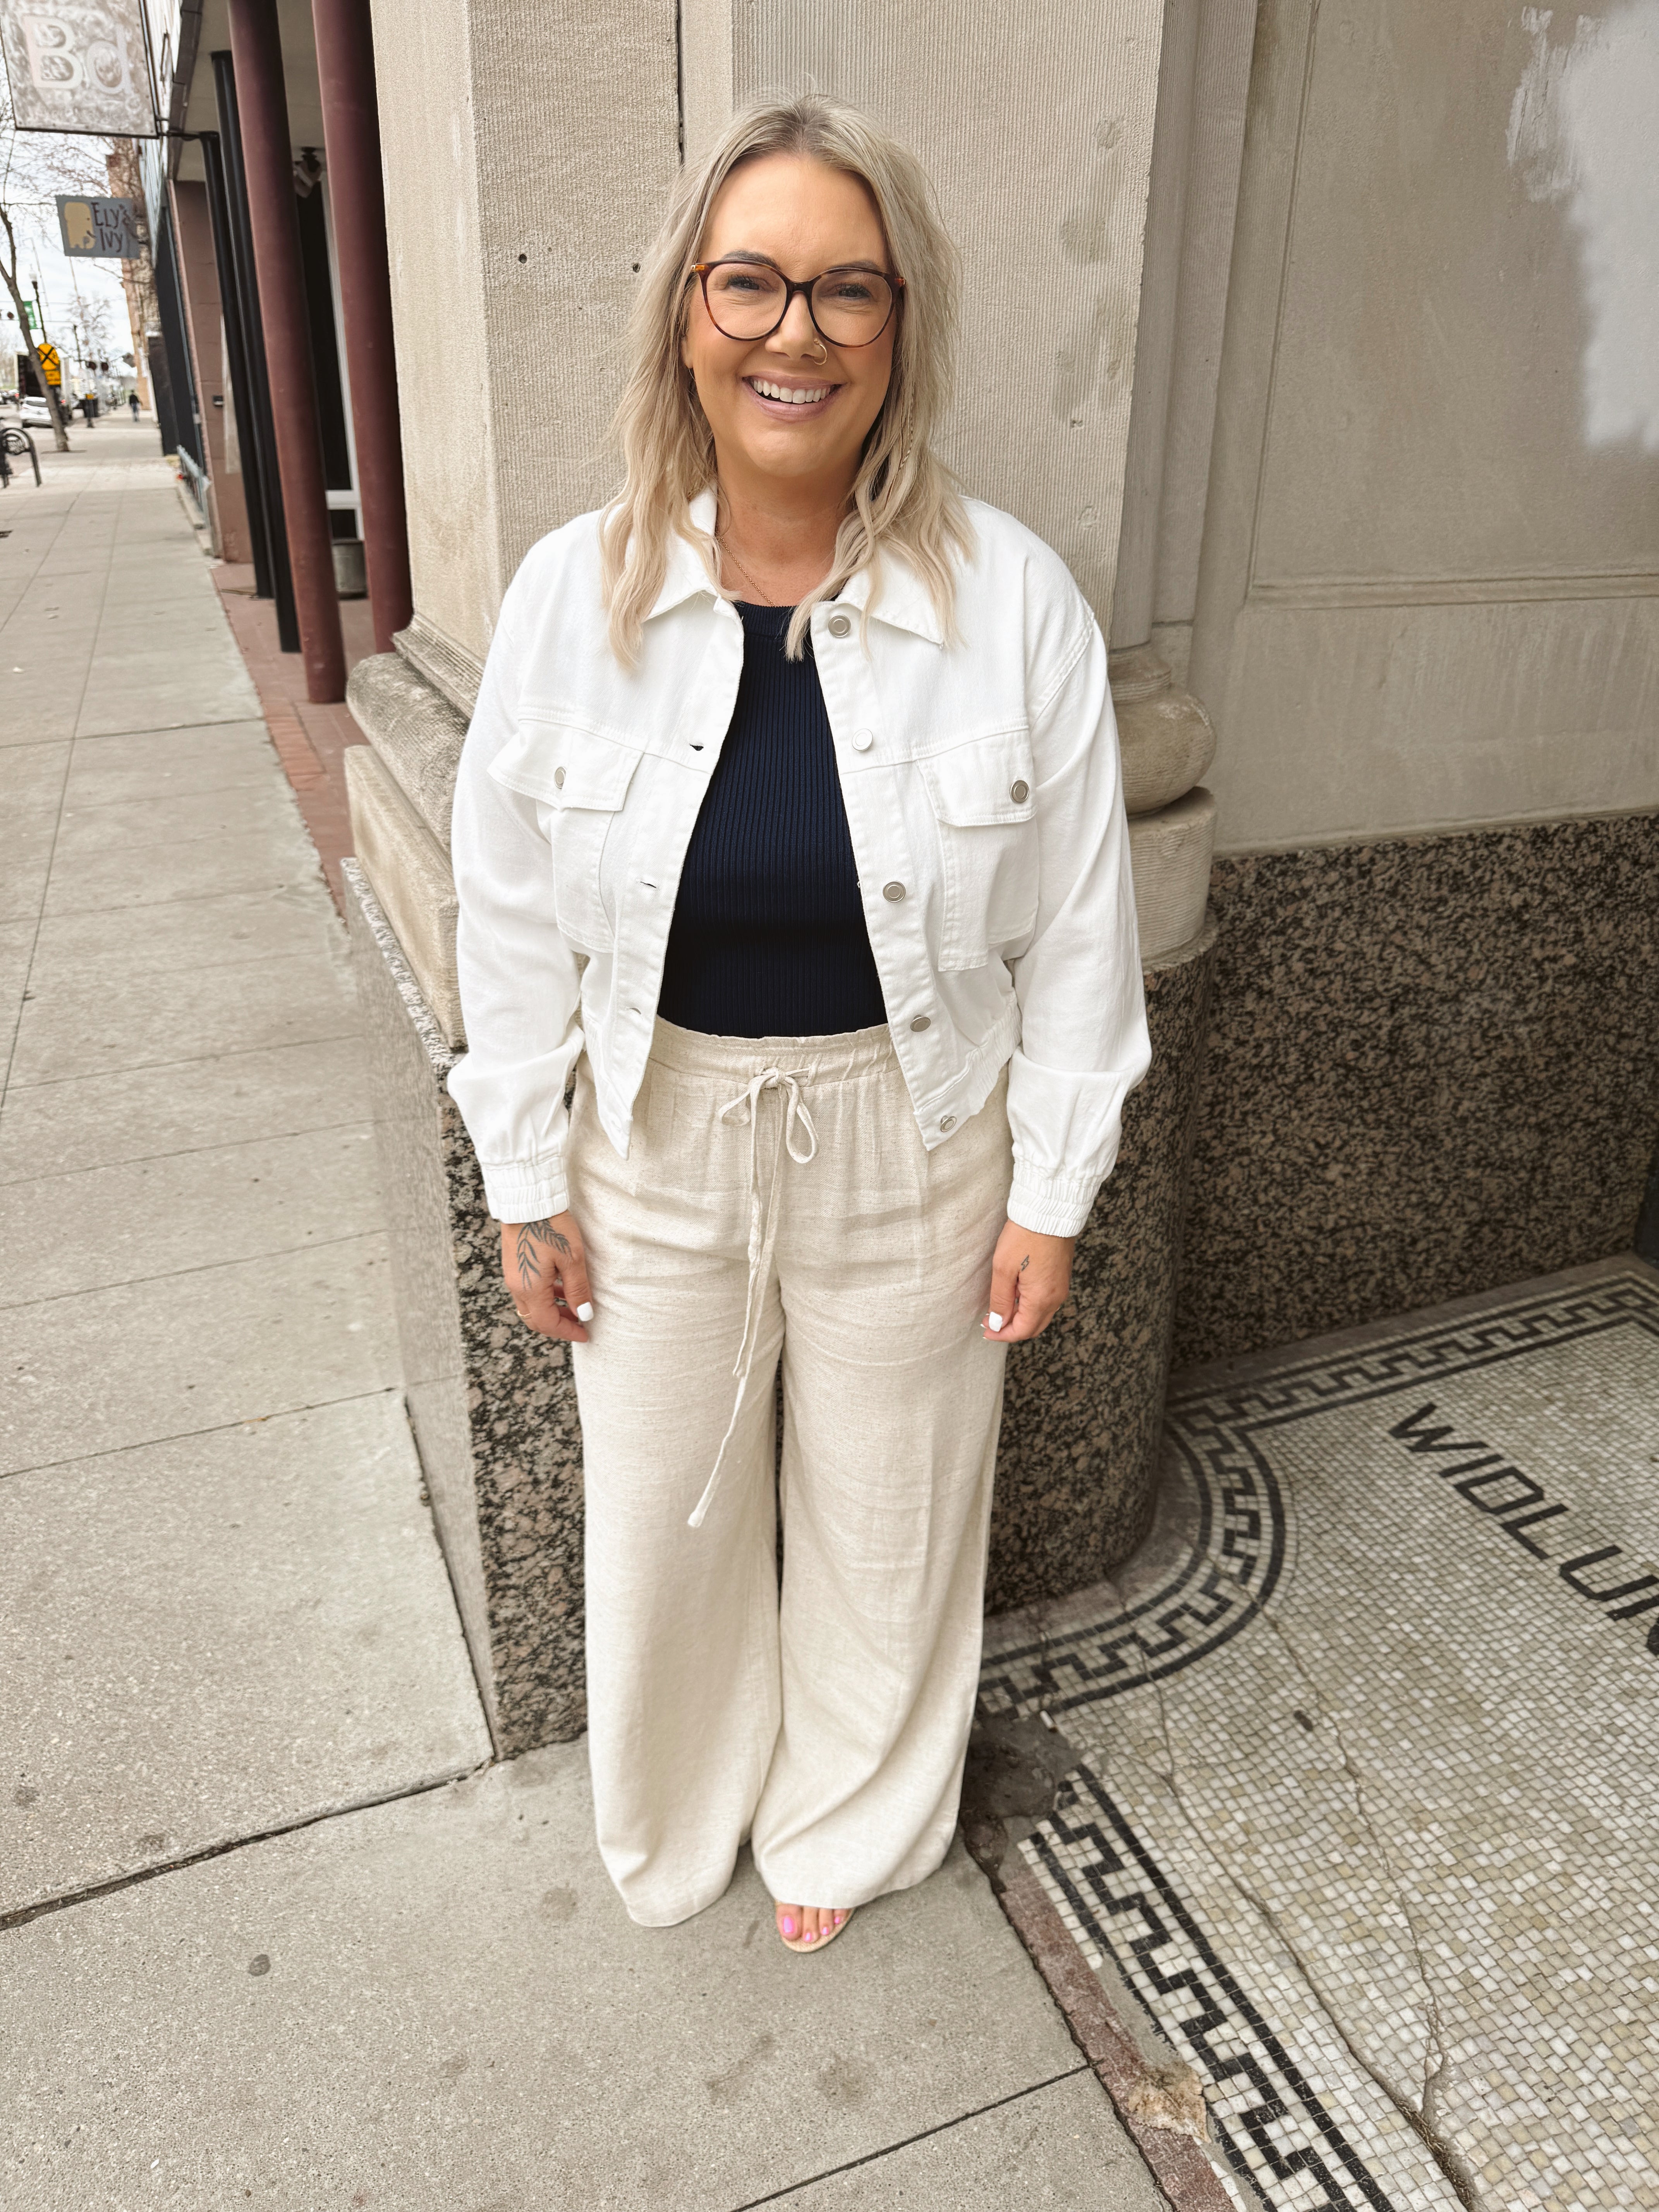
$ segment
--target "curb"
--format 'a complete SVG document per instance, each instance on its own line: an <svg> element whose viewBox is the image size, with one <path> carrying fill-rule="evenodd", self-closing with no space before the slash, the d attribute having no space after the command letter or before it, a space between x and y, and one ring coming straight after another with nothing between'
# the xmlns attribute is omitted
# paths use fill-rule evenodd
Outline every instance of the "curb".
<svg viewBox="0 0 1659 2212"><path fill-rule="evenodd" d="M1066 2019L1071 2032L1175 2212L1238 2212L1197 2133L1190 2104L1195 2078L1182 2066L1177 2080L1148 2064L1029 1866L1017 1857L1015 1872L983 1866L1000 1903Z"/></svg>

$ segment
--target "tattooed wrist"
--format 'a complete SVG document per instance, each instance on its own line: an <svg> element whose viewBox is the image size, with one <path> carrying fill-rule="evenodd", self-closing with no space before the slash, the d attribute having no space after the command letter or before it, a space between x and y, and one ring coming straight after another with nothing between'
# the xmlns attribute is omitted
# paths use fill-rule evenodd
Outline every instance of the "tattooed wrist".
<svg viewBox="0 0 1659 2212"><path fill-rule="evenodd" d="M573 1249L568 1237L556 1228L551 1217L515 1226L515 1255L521 1279L527 1283L542 1281L544 1275L544 1255L550 1249L566 1260L572 1256Z"/></svg>

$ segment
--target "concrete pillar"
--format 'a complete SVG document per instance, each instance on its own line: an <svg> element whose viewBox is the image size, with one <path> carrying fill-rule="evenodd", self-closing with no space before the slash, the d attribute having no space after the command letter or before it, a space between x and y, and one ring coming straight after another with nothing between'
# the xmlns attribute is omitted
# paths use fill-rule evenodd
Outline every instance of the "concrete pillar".
<svg viewBox="0 0 1659 2212"><path fill-rule="evenodd" d="M252 558L252 539L236 441L233 434L235 421L231 379L223 338L228 326L220 291L207 185L174 179L169 186L179 251L179 270L187 329L200 404L209 492L209 521L215 555L230 562L247 562Z"/></svg>
<svg viewBox="0 0 1659 2212"><path fill-rule="evenodd" d="M1255 9L1252 0L1166 0L1121 534L1109 627L1114 685L1125 757L1137 892L1148 957L1161 959L1191 938L1204 914L1213 854L1215 805L1200 786L1216 750L1210 716L1183 681L1196 587L1199 532L1211 434Z"/></svg>
<svg viewBox="0 0 1659 2212"><path fill-rule="evenodd" d="M407 627L413 611L410 569L373 40L368 0L312 0L318 64L369 594L377 652L389 653L395 632Z"/></svg>
<svg viewBox="0 0 1659 2212"><path fill-rule="evenodd" d="M294 602L270 402L270 386L249 212L233 57L223 48L211 54L218 133L204 131L199 144L214 217L239 436L252 542L256 595L274 602L280 648L297 653L301 640Z"/></svg>
<svg viewBox="0 0 1659 2212"><path fill-rule="evenodd" d="M320 703L343 699L346 675L300 252L282 52L275 0L228 0L228 15L246 182L291 574L309 700Z"/></svg>
<svg viewBox="0 0 1659 2212"><path fill-rule="evenodd" d="M504 1294L470 1146L441 1085L463 1038L455 994L448 822L456 761L501 589L532 538L612 489L602 439L622 367L616 339L680 148L695 159L741 99L813 85L857 101L903 135L929 167L966 265L963 361L945 452L972 490L1016 512L1062 552L1105 623L1110 617L1127 453L1164 0L1039 0L1014 15L928 0L897 10L878 0L691 0L493 10L475 0L376 0L375 23L416 613L396 647L354 671L349 699L370 746L349 756L356 847L350 916L372 1025L411 1413L498 1743L514 1750L580 1728L580 1435L565 1352L522 1331ZM1142 902L1157 1072L1132 1104L1121 1164L1082 1242L1075 1311L1014 1365L994 1539L992 1601L1009 1605L1097 1580L1139 1539L1150 1512L1186 1158L1210 973L1201 868L1189 856L1206 826L1190 727L1134 741L1135 666L1120 687L1134 804L1156 809L1199 900Z"/></svg>

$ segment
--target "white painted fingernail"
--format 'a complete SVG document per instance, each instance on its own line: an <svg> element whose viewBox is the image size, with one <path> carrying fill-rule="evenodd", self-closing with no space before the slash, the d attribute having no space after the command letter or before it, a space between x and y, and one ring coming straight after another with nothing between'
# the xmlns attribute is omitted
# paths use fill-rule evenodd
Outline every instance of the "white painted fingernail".
<svg viewBox="0 0 1659 2212"><path fill-rule="evenodd" d="M594 1308L592 1303L584 1303L576 1308L576 1317L580 1322L585 1325L592 1322L594 1316Z"/></svg>
<svg viewBox="0 0 1659 2212"><path fill-rule="evenodd" d="M1003 1316L994 1311L988 1316L988 1326L994 1332L1000 1331L1003 1326Z"/></svg>

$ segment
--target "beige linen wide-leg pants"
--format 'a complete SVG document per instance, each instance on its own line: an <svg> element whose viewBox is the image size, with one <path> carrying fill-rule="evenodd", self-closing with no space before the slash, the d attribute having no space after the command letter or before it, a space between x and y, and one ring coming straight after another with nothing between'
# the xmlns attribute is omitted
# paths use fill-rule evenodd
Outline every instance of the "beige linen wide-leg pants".
<svg viewBox="0 0 1659 2212"><path fill-rule="evenodd" d="M570 1136L570 1200L586 1245L596 1314L589 1344L573 1347L585 1449L590 1751L600 1851L633 1918L664 1926L697 1912L723 1893L745 1837L766 1887L779 1901L846 1908L921 1881L940 1863L952 1834L980 1662L985 1554L1006 1352L979 1334L1012 1170L1005 1080L971 1121L931 1155L924 1147L886 1029L808 1040L709 1038L659 1022L625 1162L600 1130L586 1062L579 1069ZM775 1571L774 1376L782 1356L784 1577Z"/></svg>

